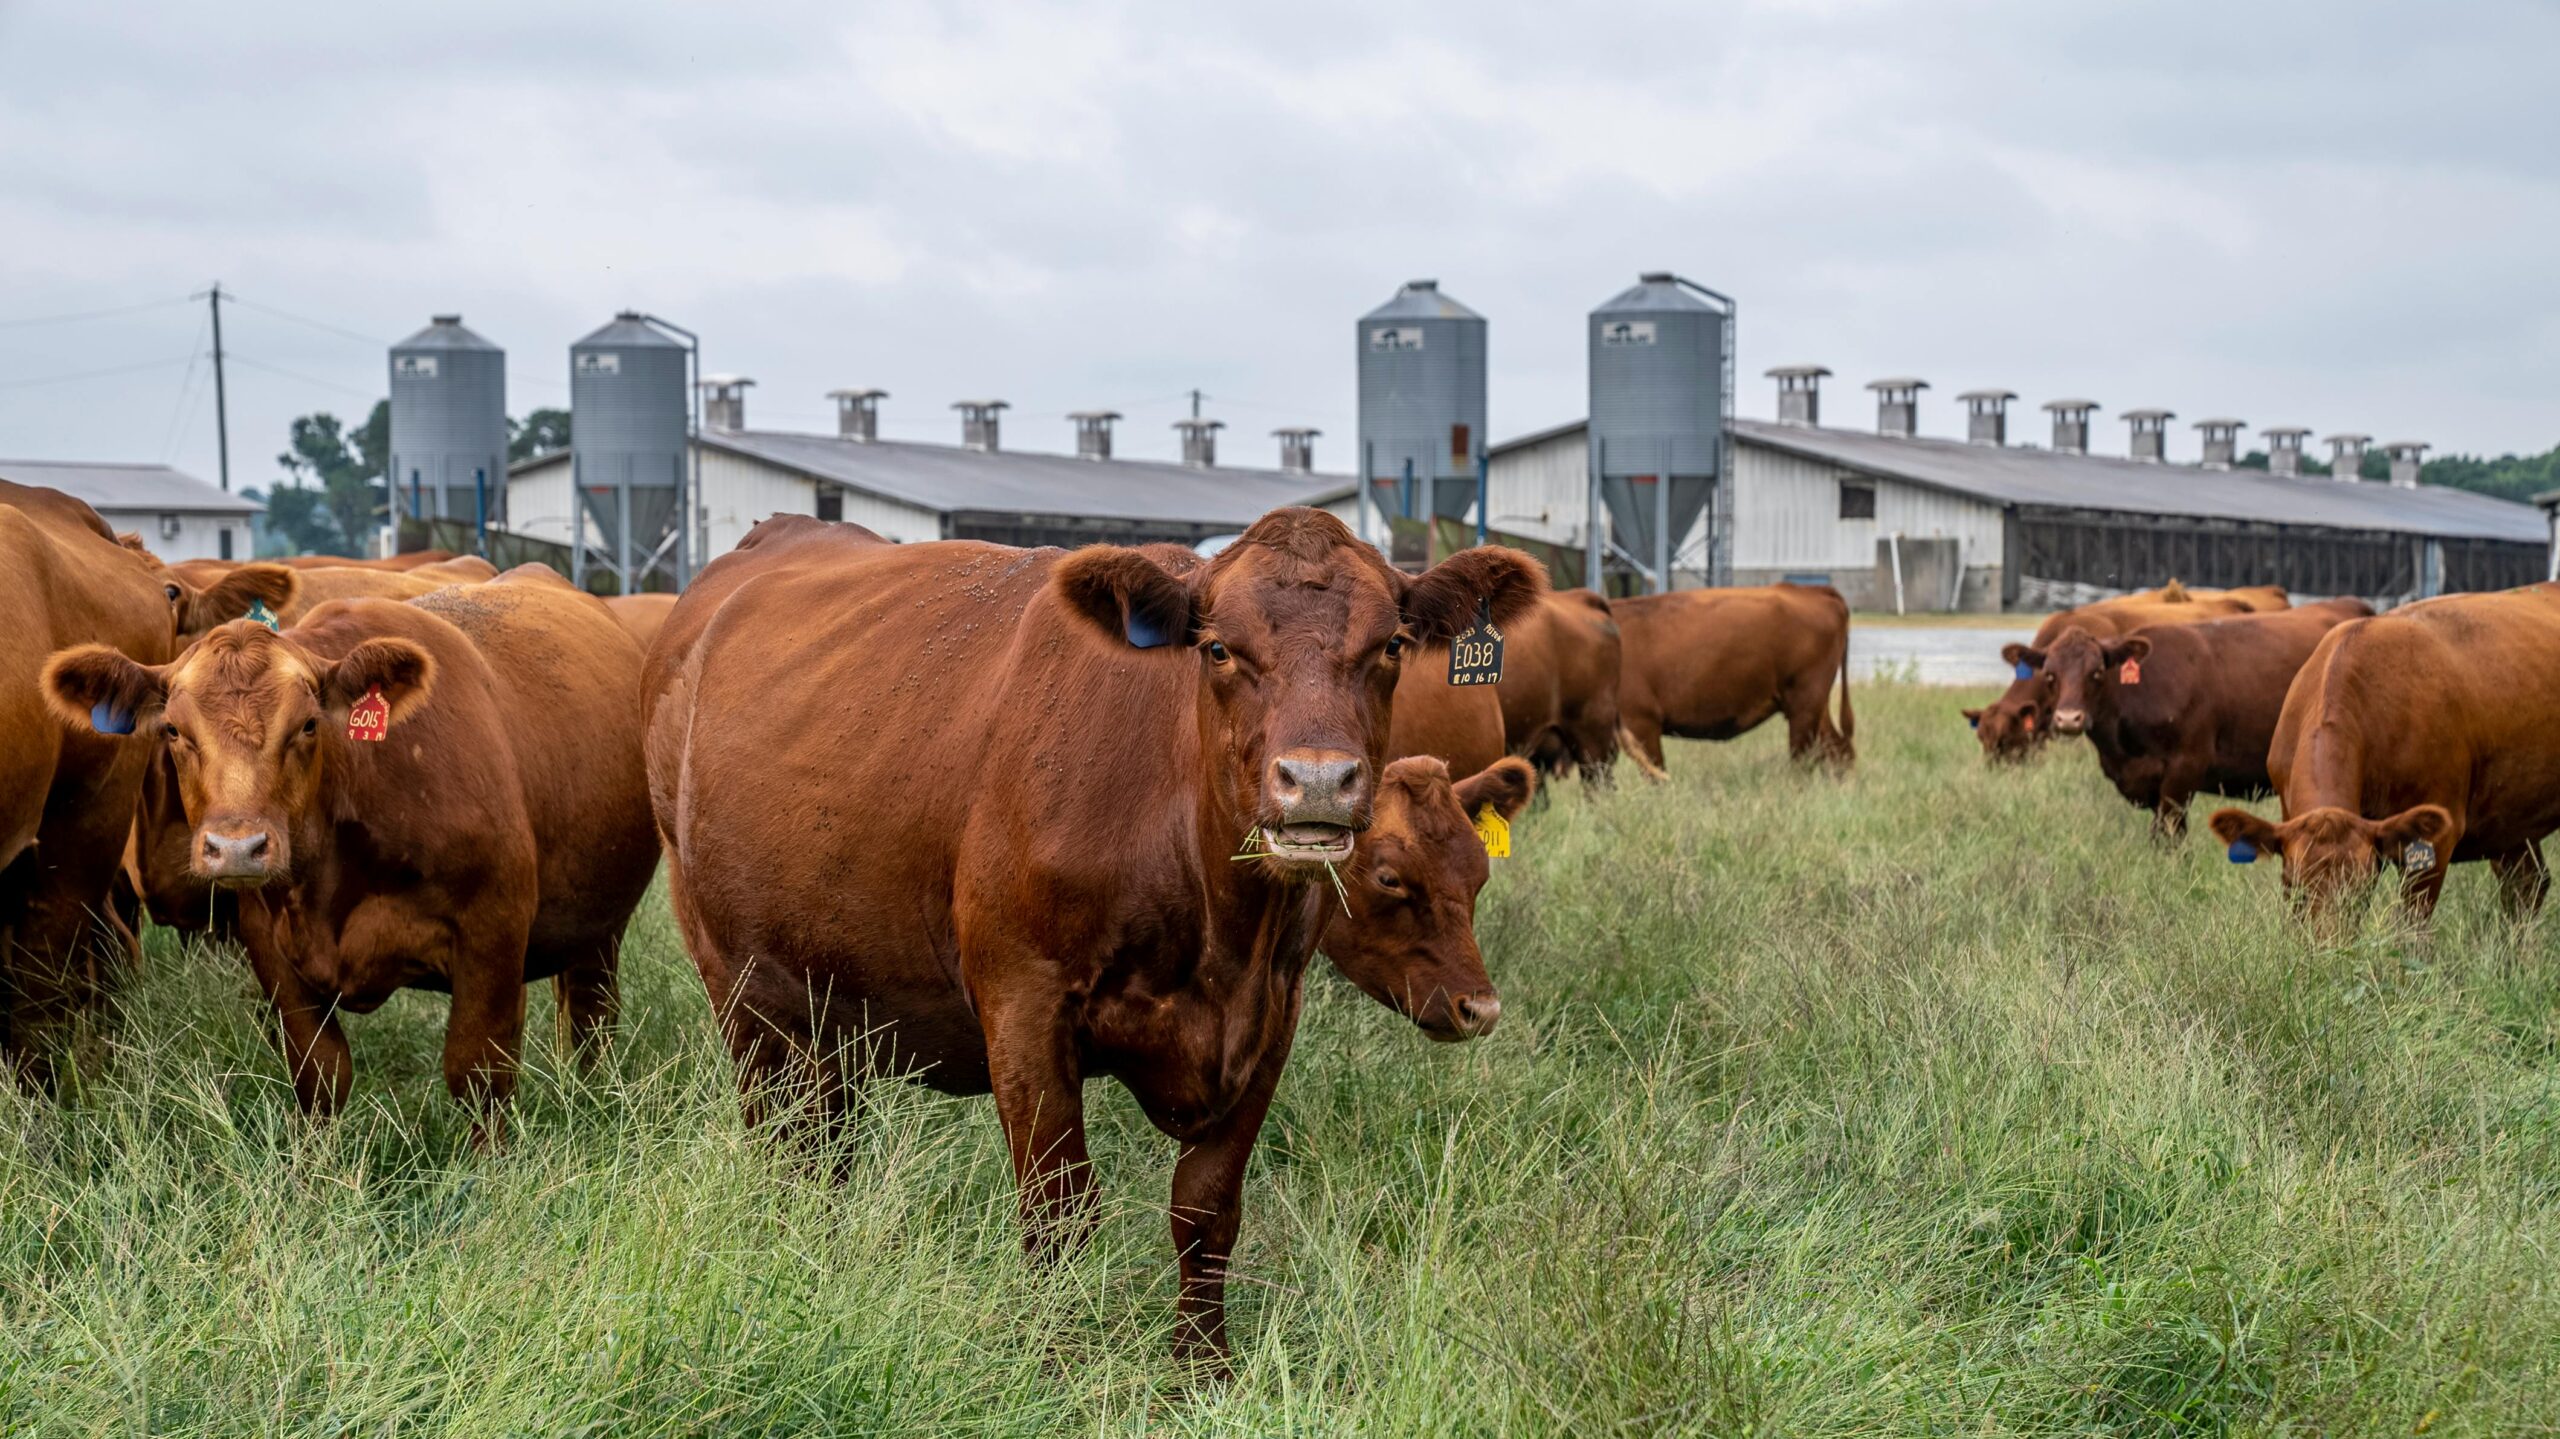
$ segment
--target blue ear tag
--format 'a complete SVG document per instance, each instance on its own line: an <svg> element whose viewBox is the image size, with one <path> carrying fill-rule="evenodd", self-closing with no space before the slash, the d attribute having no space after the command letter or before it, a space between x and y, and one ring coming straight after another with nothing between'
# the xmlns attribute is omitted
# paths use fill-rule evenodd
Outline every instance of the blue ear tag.
<svg viewBox="0 0 2560 1439"><path fill-rule="evenodd" d="M266 608L261 599L253 598L250 606L243 618L263 625L271 631L278 631L280 627L277 618Z"/></svg>
<svg viewBox="0 0 2560 1439"><path fill-rule="evenodd" d="M1978 731L1980 724L1980 716L1977 714L1967 716L1969 727Z"/></svg>
<svg viewBox="0 0 2560 1439"><path fill-rule="evenodd" d="M1134 610L1124 611L1124 632L1129 643L1134 647L1142 649L1161 647L1169 643L1171 637L1165 629Z"/></svg>
<svg viewBox="0 0 2560 1439"><path fill-rule="evenodd" d="M103 700L92 705L91 716L93 729L98 733L113 735L127 735L132 733L134 728L134 715L132 711L117 709L108 701Z"/></svg>
<svg viewBox="0 0 2560 1439"><path fill-rule="evenodd" d="M2035 668L2026 662L2022 660L2015 665L2014 678L2020 681L2024 681L2034 679L2036 672Z"/></svg>
<svg viewBox="0 0 2560 1439"><path fill-rule="evenodd" d="M2258 851L2250 840L2243 838L2231 842L2228 851L2229 862L2236 864L2252 864L2258 857Z"/></svg>

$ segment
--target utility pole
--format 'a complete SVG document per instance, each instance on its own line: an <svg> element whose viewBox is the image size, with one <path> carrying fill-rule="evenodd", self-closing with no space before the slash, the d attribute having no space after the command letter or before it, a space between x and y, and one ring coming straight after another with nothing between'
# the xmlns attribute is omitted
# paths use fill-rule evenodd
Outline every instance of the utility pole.
<svg viewBox="0 0 2560 1439"><path fill-rule="evenodd" d="M220 313L221 289L218 279L203 297L208 299L211 307L212 358L217 402L218 458L221 490L230 491L227 428L227 408Z"/></svg>
<svg viewBox="0 0 2560 1439"><path fill-rule="evenodd" d="M1200 419L1203 394L1199 389L1195 388L1189 392L1191 404L1191 419Z"/></svg>

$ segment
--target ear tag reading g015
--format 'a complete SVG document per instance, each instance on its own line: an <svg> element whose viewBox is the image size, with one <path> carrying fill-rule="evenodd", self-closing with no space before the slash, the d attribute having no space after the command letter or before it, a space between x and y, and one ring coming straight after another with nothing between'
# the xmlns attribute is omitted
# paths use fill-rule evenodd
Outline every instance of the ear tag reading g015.
<svg viewBox="0 0 2560 1439"><path fill-rule="evenodd" d="M279 620L267 608L261 599L253 598L244 618L262 625L272 632L280 630Z"/></svg>
<svg viewBox="0 0 2560 1439"><path fill-rule="evenodd" d="M1504 637L1491 621L1488 602L1480 601L1478 621L1451 641L1448 683L1453 686L1499 684L1502 676Z"/></svg>
<svg viewBox="0 0 2560 1439"><path fill-rule="evenodd" d="M1475 829L1490 859L1506 859L1511 856L1510 827L1508 820L1489 802L1480 807L1475 820Z"/></svg>
<svg viewBox="0 0 2560 1439"><path fill-rule="evenodd" d="M2254 844L2246 837L2231 842L2228 849L2228 860L2234 864L2253 864L2258 857L2258 852Z"/></svg>
<svg viewBox="0 0 2560 1439"><path fill-rule="evenodd" d="M347 733L349 740L380 743L387 738L390 705L376 684L368 688L366 695L350 706Z"/></svg>
<svg viewBox="0 0 2560 1439"><path fill-rule="evenodd" d="M2118 677L2119 683L2126 686L2136 686L2142 682L2141 666L2137 659L2127 658L2120 667Z"/></svg>
<svg viewBox="0 0 2560 1439"><path fill-rule="evenodd" d="M2014 674L2014 679L2018 681L2027 681L2033 679L2036 673L2035 668L2023 659L2015 663Z"/></svg>
<svg viewBox="0 0 2560 1439"><path fill-rule="evenodd" d="M2405 847L2403 858L2404 869L2412 876L2422 874L2436 866L2437 853L2431 843L2423 840L2413 840Z"/></svg>

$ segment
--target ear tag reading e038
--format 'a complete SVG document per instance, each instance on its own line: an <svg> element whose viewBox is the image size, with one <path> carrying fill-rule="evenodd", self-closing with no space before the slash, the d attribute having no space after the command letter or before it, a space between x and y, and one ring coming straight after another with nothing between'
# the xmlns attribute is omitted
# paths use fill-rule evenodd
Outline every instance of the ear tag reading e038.
<svg viewBox="0 0 2560 1439"><path fill-rule="evenodd" d="M1480 809L1475 819L1475 828L1490 858L1501 859L1509 858L1511 854L1509 822L1492 803L1485 803Z"/></svg>
<svg viewBox="0 0 2560 1439"><path fill-rule="evenodd" d="M1480 601L1479 616L1475 624L1450 641L1450 663L1448 683L1453 686L1499 684L1502 674L1504 638L1490 620L1489 603Z"/></svg>
<svg viewBox="0 0 2560 1439"><path fill-rule="evenodd" d="M386 739L390 715L390 707L378 684L368 688L366 695L350 706L347 729L348 738L355 741L380 742Z"/></svg>

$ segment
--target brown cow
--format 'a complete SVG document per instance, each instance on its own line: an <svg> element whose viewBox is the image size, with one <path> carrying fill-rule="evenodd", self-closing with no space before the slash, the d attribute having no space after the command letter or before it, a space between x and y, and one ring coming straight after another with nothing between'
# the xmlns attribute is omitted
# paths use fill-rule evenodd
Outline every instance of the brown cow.
<svg viewBox="0 0 2560 1439"><path fill-rule="evenodd" d="M451 1092L478 1107L482 1137L514 1085L527 979L556 977L566 1042L582 1051L612 1017L618 939L655 866L635 709L641 656L599 601L535 566L488 584L446 590L406 603L366 598L327 605L284 634L249 620L218 627L171 664L147 665L105 644L65 649L47 665L44 690L66 726L86 727L95 706L131 711L172 750L198 877L240 890L238 925L254 971L274 1006L297 1096L307 1112L333 1113L349 1094L354 1065L338 1016L371 1011L403 987L452 993L443 1068ZM387 731L377 743L356 738L358 712L387 706Z"/></svg>
<svg viewBox="0 0 2560 1439"><path fill-rule="evenodd" d="M0 1054L23 1079L42 1080L54 1031L99 994L137 944L114 893L150 746L132 739L133 714L108 704L74 733L48 715L39 678L51 650L93 640L122 646L157 662L173 652L176 609L235 604L275 592L276 569L255 569L202 593L180 586L147 550L124 544L87 504L59 491L0 480L0 686Z"/></svg>
<svg viewBox="0 0 2560 1439"><path fill-rule="evenodd" d="M1405 802L1378 798L1395 680L1412 651L1466 629L1487 600L1497 624L1513 623L1545 588L1535 561L1499 547L1462 551L1419 577L1401 576L1329 514L1291 507L1266 514L1207 565L1179 578L1149 556L1117 547L1023 551L968 541L886 546L856 527L777 517L703 570L659 636L645 681L650 779L675 913L752 1095L778 1076L809 1074L824 1118L841 1114L843 1066L913 1075L947 1092L993 1092L1017 1173L1028 1246L1038 1252L1081 1232L1093 1206L1081 1098L1088 1078L1118 1077L1158 1128L1181 1142L1172 1202L1184 1352L1224 1355L1224 1270L1238 1227L1243 1172L1292 1043L1305 967L1342 903L1325 871L1354 857L1356 834ZM1459 996L1452 1015L1460 1033L1491 1020Z"/></svg>
<svg viewBox="0 0 2560 1439"><path fill-rule="evenodd" d="M2145 626L2120 639L2101 640L2070 627L2050 649L2023 652L2050 698L2055 733L2090 738L2102 771L2128 801L2154 811L2154 835L2175 840L2185 835L2187 803L2200 790L2239 798L2263 794L2271 787L2266 759L2290 683L2325 635L2339 624L2373 614L2359 599L2343 599L2275 612L2249 613L2203 622Z"/></svg>
<svg viewBox="0 0 2560 1439"><path fill-rule="evenodd" d="M2013 669L2013 682L1989 707L1961 711L1975 731L1985 759L1993 763L2024 761L2053 736L2051 691L2021 657L2027 650L2045 651L2075 627L2103 641L2120 637L2148 625L2192 622L2288 608L2290 604L2282 587L2265 586L2233 591L2191 591L2174 581L2167 587L2101 601L2048 615L2027 645L2005 644L2001 656Z"/></svg>
<svg viewBox="0 0 2560 1439"><path fill-rule="evenodd" d="M2268 760L2285 819L2276 824L2237 808L2217 811L2211 825L2242 863L2270 853L2281 859L2284 886L2322 923L2334 923L2345 900L2389 868L2403 873L2403 902L2422 920L2433 912L2451 863L2488 860L2509 914L2524 915L2539 907L2549 882L2540 844L2560 823L2560 584L2547 583L2502 593L2448 595L2330 631L2291 685Z"/></svg>
<svg viewBox="0 0 2560 1439"><path fill-rule="evenodd" d="M1474 775L1487 769L1507 754L1506 731L1501 692L1514 682L1506 636L1506 671L1499 686L1449 685L1450 650L1444 645L1420 648L1399 668L1387 750L1390 759L1418 755L1437 756L1453 774Z"/></svg>
<svg viewBox="0 0 2560 1439"><path fill-rule="evenodd" d="M642 593L633 595L608 597L604 602L644 652L651 647L676 602L677 596L663 593Z"/></svg>
<svg viewBox="0 0 2560 1439"><path fill-rule="evenodd" d="M1624 644L1619 706L1625 742L1651 778L1665 774L1662 736L1730 740L1782 712L1787 720L1789 755L1844 769L1854 762L1854 717L1847 684L1848 606L1830 586L1781 585L1692 590L1611 601ZM1839 719L1836 728L1828 709L1835 680L1839 688Z"/></svg>
<svg viewBox="0 0 2560 1439"><path fill-rule="evenodd" d="M401 553L386 557L364 558L320 554L300 555L284 558L280 563L298 569L356 567L392 572L403 572L424 566L449 564L458 561L487 566L487 573L480 575L482 579L494 577L497 572L487 561L476 556L464 556L448 550L433 549Z"/></svg>
<svg viewBox="0 0 2560 1439"><path fill-rule="evenodd" d="M1623 665L1622 637L1608 600L1590 589L1555 592L1506 635L1504 678L1497 688L1510 752L1527 756L1547 775L1560 775L1570 765L1586 783L1606 784L1618 753L1620 677Z"/></svg>

